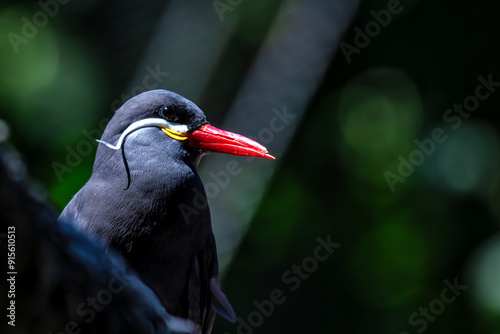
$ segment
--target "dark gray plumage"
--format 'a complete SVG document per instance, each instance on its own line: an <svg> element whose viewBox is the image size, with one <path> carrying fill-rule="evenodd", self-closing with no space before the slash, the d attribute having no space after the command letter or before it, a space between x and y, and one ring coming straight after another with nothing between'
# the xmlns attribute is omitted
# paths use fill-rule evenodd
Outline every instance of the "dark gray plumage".
<svg viewBox="0 0 500 334"><path fill-rule="evenodd" d="M189 140L177 140L166 134L160 126L147 126L131 131L130 127L142 120L153 119L166 120L181 132L190 133L208 123L202 111L192 102L174 93L162 89L139 94L127 102L114 115L103 134L102 141L97 151L93 172L89 180L64 209L60 219L73 223L77 229L98 240L107 247L118 250L155 292L170 314L192 320L198 325L198 332L211 333L216 310L231 322L235 320L234 311L218 286L218 265L215 240L212 231L209 208L193 202L195 194L206 201L204 188L197 171L198 164L205 151L191 146ZM120 141L120 136L124 141L118 149L109 148Z"/></svg>
<svg viewBox="0 0 500 334"><path fill-rule="evenodd" d="M15 248L1 254L15 253L12 271L16 271L13 295L7 299L7 290L0 298L1 309L5 310L15 301L15 326L8 325L9 318L4 318L0 326L0 333L56 333L65 332L123 334L153 334L190 333L195 330L194 324L180 319L176 319L168 314L152 290L141 281L133 270L127 266L123 258L112 250L107 251L99 244L78 232L71 225L64 223L59 224L47 205L32 195L31 191L20 181L23 167L11 150L0 144L0 225L5 232L12 230L15 232L15 244L8 243L7 235L1 235L0 244L2 249L7 250L7 244Z"/></svg>

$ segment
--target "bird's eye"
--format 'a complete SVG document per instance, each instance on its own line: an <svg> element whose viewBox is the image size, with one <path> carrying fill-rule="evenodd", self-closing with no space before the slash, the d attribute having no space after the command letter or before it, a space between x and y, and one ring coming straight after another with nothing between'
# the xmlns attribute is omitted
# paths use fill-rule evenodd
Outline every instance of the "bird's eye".
<svg viewBox="0 0 500 334"><path fill-rule="evenodd" d="M175 108L171 106L166 106L162 108L160 112L163 117L172 122L176 122L178 119Z"/></svg>

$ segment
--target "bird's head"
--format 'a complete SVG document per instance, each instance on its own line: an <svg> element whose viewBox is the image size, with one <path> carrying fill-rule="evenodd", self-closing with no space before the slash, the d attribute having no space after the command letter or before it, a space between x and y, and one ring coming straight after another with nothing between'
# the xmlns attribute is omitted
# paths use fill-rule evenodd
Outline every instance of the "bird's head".
<svg viewBox="0 0 500 334"><path fill-rule="evenodd" d="M261 157L271 159L275 158L268 153L266 148L255 141L238 134L219 129L209 124L202 110L191 101L175 93L164 90L152 90L138 95L127 101L116 113L108 125L102 139L98 141L115 150L120 149L129 135L141 129L155 127L161 130L165 136L164 139L182 142L181 147L188 151L202 154L206 152L217 152L243 156Z"/></svg>

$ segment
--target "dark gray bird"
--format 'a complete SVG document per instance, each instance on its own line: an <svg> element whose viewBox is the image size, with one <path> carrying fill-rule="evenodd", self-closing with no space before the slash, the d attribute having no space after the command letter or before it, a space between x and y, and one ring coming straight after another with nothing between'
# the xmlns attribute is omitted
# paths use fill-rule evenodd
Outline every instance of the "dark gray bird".
<svg viewBox="0 0 500 334"><path fill-rule="evenodd" d="M54 333L133 334L154 334L191 333L196 329L192 322L175 318L168 314L152 290L146 286L118 253L106 249L76 230L70 224L58 223L50 207L35 195L36 191L29 184L31 180L24 176L24 166L11 146L0 143L0 229L6 234L0 233L0 245L6 260L7 282L3 283L5 293L0 298L0 308L6 312L0 326L0 334L23 333L41 334Z"/></svg>
<svg viewBox="0 0 500 334"><path fill-rule="evenodd" d="M97 151L93 172L89 180L64 209L59 219L74 223L77 229L100 241L105 245L119 251L154 291L170 314L191 320L198 325L197 332L211 333L216 311L230 321L235 321L235 314L230 304L219 288L216 246L212 230L210 214L203 185L197 172L197 167L202 156L209 151L274 159L263 146L243 136L215 128L209 124L203 112L192 102L175 93L163 90L155 90L140 94L126 102L115 114L106 128Z"/></svg>

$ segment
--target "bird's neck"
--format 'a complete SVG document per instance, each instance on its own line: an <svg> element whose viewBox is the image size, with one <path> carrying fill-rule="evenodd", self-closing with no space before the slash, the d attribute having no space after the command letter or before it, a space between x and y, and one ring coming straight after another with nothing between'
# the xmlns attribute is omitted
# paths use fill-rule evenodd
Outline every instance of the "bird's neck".
<svg viewBox="0 0 500 334"><path fill-rule="evenodd" d="M137 215L137 219L141 219L139 215L152 216L158 219L165 219L180 224L184 221L193 222L195 216L209 216L208 204L203 185L197 172L198 164L202 155L186 151L183 147L183 143L176 140L160 141L161 137L155 141L150 138L147 143L139 137L130 135L121 150L113 150L103 145L99 146L93 172L92 179L102 184L106 184L106 188L116 196L115 204L119 206L136 206L133 208L127 207L128 213Z"/></svg>

